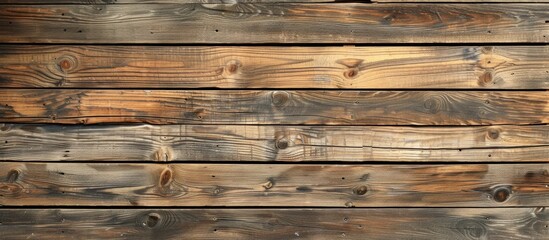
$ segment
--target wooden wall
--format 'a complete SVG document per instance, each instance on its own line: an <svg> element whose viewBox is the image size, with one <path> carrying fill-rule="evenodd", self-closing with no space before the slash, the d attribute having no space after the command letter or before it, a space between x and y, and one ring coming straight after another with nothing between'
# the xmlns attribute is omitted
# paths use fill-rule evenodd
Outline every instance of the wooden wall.
<svg viewBox="0 0 549 240"><path fill-rule="evenodd" d="M304 0L0 0L0 239L549 239L549 84L549 0L386 0L360 1Z"/></svg>

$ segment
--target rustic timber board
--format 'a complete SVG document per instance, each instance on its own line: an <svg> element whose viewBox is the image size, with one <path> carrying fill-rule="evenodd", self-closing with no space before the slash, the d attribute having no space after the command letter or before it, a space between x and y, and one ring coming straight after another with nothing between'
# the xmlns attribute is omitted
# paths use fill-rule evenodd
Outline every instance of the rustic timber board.
<svg viewBox="0 0 549 240"><path fill-rule="evenodd" d="M549 46L442 46L400 47L396 46L352 47L290 47L248 46L210 47L153 46L74 46L0 45L0 83L3 88L206 88L333 88L354 89L358 88L379 89L529 89L549 89Z"/></svg>
<svg viewBox="0 0 549 240"><path fill-rule="evenodd" d="M0 155L0 160L7 161L293 161L347 161L370 162L378 161L397 162L435 162L439 161L456 162L549 162L549 125L537 125L517 126L511 125L491 126L435 127L315 126L283 126L213 125L209 126L197 125L95 125L91 126L73 125L27 124L0 124Z"/></svg>
<svg viewBox="0 0 549 240"><path fill-rule="evenodd" d="M545 124L549 122L549 91L277 91L255 90L94 90L0 89L0 122L27 123L54 123L77 124L134 122L133 123L167 124L179 123L192 124L307 124L348 125L483 125L506 124Z"/></svg>
<svg viewBox="0 0 549 240"><path fill-rule="evenodd" d="M334 43L338 44L375 43L549 43L549 5L543 4L372 4L350 3L328 4L295 4L157 4L71 5L0 5L0 42L9 43L70 43L79 44L102 43L163 44L179 44L188 43L199 44L229 43L233 44L274 43Z"/></svg>
<svg viewBox="0 0 549 240"><path fill-rule="evenodd" d="M31 238L44 239L222 239L448 239L544 239L549 233L549 214L545 206L535 208L465 208L365 209L100 209L0 209L0 231L4 232L7 240Z"/></svg>
<svg viewBox="0 0 549 240"><path fill-rule="evenodd" d="M401 165L344 165L280 164L134 164L112 163L106 164L92 163L0 163L0 206L42 206L46 205L67 206L220 206L337 207L444 207L549 206L549 166L545 164L517 164Z"/></svg>

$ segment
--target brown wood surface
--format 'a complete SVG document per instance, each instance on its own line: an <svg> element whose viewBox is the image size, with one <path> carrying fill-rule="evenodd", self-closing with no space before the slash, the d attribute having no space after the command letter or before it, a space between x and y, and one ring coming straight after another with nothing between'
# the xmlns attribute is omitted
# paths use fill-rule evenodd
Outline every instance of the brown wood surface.
<svg viewBox="0 0 549 240"><path fill-rule="evenodd" d="M480 125L503 124L543 124L549 122L549 91L359 91L276 91L254 90L69 90L23 89L12 90L0 89L0 122L88 124L92 123L125 122L163 124L177 123L226 124L317 124L340 125Z"/></svg>
<svg viewBox="0 0 549 240"><path fill-rule="evenodd" d="M210 206L262 206L292 207L296 206L317 207L439 207L446 206L457 207L512 206L549 206L549 166L545 164L473 164L451 165L359 165L241 164L139 164L108 163L103 164L65 163L0 163L0 205L7 206L191 206L199 207Z"/></svg>
<svg viewBox="0 0 549 240"><path fill-rule="evenodd" d="M13 5L24 4L69 4L90 5L113 4L152 4L167 3L174 4L197 3L223 4L246 3L298 3L331 2L335 2L338 0L0 0L0 4L9 4ZM371 2L368 0L357 0L353 2ZM526 0L515 0L515 2L520 2ZM534 1L544 1L542 0L531 0Z"/></svg>
<svg viewBox="0 0 549 240"><path fill-rule="evenodd" d="M473 47L469 46L449 47L432 46L418 47L262 47L188 47L166 46L58 46L0 45L0 86L4 88L129 88L311 88L321 88L420 89L549 89L549 46L497 46Z"/></svg>
<svg viewBox="0 0 549 240"><path fill-rule="evenodd" d="M548 210L544 207L536 208L464 208L364 209L137 209L0 209L0 232L4 233L5 239L232 239L427 239L547 239L549 219Z"/></svg>
<svg viewBox="0 0 549 240"><path fill-rule="evenodd" d="M379 4L342 3L338 4L148 4L78 5L0 5L0 42L11 43L150 43L174 44L187 43L330 43L344 44L363 43L549 43L549 5L541 4Z"/></svg>
<svg viewBox="0 0 549 240"><path fill-rule="evenodd" d="M95 125L91 126L71 125L56 125L0 124L0 153L0 160L7 161L351 161L370 162L374 161L419 162L447 161L478 162L549 162L549 125L515 126L511 125L472 127L428 127L296 126L172 125Z"/></svg>

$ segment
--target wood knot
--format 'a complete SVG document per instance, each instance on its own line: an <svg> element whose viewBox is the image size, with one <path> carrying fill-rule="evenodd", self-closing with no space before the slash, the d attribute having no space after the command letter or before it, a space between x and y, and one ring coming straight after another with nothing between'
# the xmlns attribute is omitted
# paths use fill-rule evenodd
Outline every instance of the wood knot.
<svg viewBox="0 0 549 240"><path fill-rule="evenodd" d="M500 132L498 129L490 128L487 132L487 138L493 140L495 140L499 138Z"/></svg>
<svg viewBox="0 0 549 240"><path fill-rule="evenodd" d="M349 201L345 203L345 206L349 208L354 207L354 203L353 203L350 201Z"/></svg>
<svg viewBox="0 0 549 240"><path fill-rule="evenodd" d="M9 183L13 183L17 181L21 173L22 172L18 169L14 169L10 170L7 176L7 182Z"/></svg>
<svg viewBox="0 0 549 240"><path fill-rule="evenodd" d="M216 187L215 187L213 191L213 195L217 195L222 194L220 193L224 190L220 187L218 186Z"/></svg>
<svg viewBox="0 0 549 240"><path fill-rule="evenodd" d="M367 186L363 185L361 186L356 187L353 189L353 193L357 195L365 195L368 191L368 190Z"/></svg>
<svg viewBox="0 0 549 240"><path fill-rule="evenodd" d="M163 170L160 175L159 185L162 187L165 187L169 185L173 180L173 171L169 168L167 168Z"/></svg>
<svg viewBox="0 0 549 240"><path fill-rule="evenodd" d="M359 69L355 68L352 68L348 69L348 70L344 72L344 76L349 79L355 78L358 74L359 73Z"/></svg>
<svg viewBox="0 0 549 240"><path fill-rule="evenodd" d="M478 85L483 87L489 85L493 80L493 73L490 71L485 71L480 77L479 75Z"/></svg>
<svg viewBox="0 0 549 240"><path fill-rule="evenodd" d="M143 225L149 228L153 228L156 226L157 226L161 219L160 215L156 213L149 213L146 217L145 222L144 220Z"/></svg>
<svg viewBox="0 0 549 240"><path fill-rule="evenodd" d="M490 46L485 46L481 48L481 52L485 54L489 54L493 52L494 47Z"/></svg>
<svg viewBox="0 0 549 240"><path fill-rule="evenodd" d="M499 187L494 190L492 195L493 199L497 202L505 202L509 198L511 194L511 190L507 187Z"/></svg>
<svg viewBox="0 0 549 240"><path fill-rule="evenodd" d="M487 234L487 231L484 225L474 220L470 220L466 219L468 220L461 220L456 223L455 229L461 233L465 238L466 239L485 239Z"/></svg>
<svg viewBox="0 0 549 240"><path fill-rule="evenodd" d="M263 185L264 188L267 189L271 189L274 185L274 181L272 179L268 179L270 180L264 184Z"/></svg>
<svg viewBox="0 0 549 240"><path fill-rule="evenodd" d="M282 91L274 91L271 96L271 100L274 106L281 107L285 106L288 102L290 98L290 94L288 92Z"/></svg>
<svg viewBox="0 0 549 240"><path fill-rule="evenodd" d="M286 149L289 145L288 140L285 138L280 138L282 139L278 139L275 144L276 148L281 149Z"/></svg>
<svg viewBox="0 0 549 240"><path fill-rule="evenodd" d="M58 59L57 64L59 68L62 72L67 73L75 69L77 64L76 58L72 56L63 56L59 58Z"/></svg>
<svg viewBox="0 0 549 240"><path fill-rule="evenodd" d="M232 74L236 73L241 66L241 64L240 62L236 60L231 60L233 61L229 61L226 66L225 69L227 73Z"/></svg>
<svg viewBox="0 0 549 240"><path fill-rule="evenodd" d="M166 147L160 147L152 156L152 160L157 161L162 161L166 162L172 160L172 154L171 149L170 149Z"/></svg>
<svg viewBox="0 0 549 240"><path fill-rule="evenodd" d="M442 106L442 100L438 99L440 98L436 98L432 97L434 98L429 98L429 99L425 101L424 106L430 113L435 114L439 112Z"/></svg>

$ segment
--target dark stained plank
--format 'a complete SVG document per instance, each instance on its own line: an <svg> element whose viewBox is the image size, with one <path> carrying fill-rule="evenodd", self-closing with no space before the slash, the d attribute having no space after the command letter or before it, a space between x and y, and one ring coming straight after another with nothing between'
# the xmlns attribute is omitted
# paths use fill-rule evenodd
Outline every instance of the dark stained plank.
<svg viewBox="0 0 549 240"><path fill-rule="evenodd" d="M148 43L154 44L209 43L339 43L481 43L545 43L549 42L549 5L544 4L380 4L343 3L339 4L136 4L92 5L0 5L0 42L19 43Z"/></svg>
<svg viewBox="0 0 549 240"><path fill-rule="evenodd" d="M541 124L549 122L549 91L355 91L276 91L254 90L94 90L0 89L0 122L10 123L61 123L70 124L120 122L163 124L179 123L224 124L317 124L340 125L482 125L505 124Z"/></svg>
<svg viewBox="0 0 549 240"><path fill-rule="evenodd" d="M535 208L430 208L400 209L387 208L379 209L221 209L5 209L0 209L0 231L5 239L176 239L402 239L547 239L548 234L549 214L545 206Z"/></svg>
<svg viewBox="0 0 549 240"><path fill-rule="evenodd" d="M549 205L549 164L472 164L450 165L364 165L238 164L118 164L52 163L0 163L0 205L7 206L148 206L227 206L282 207L286 206L319 207L424 207L545 206Z"/></svg>
<svg viewBox="0 0 549 240"><path fill-rule="evenodd" d="M192 125L93 125L88 126L66 125L0 124L0 160L5 161L198 161L359 161L367 162L376 161L410 161L431 162L436 161L463 162L549 162L549 125L458 127L424 127L302 126Z"/></svg>
<svg viewBox="0 0 549 240"><path fill-rule="evenodd" d="M235 88L329 88L412 89L427 88L450 89L549 89L549 47L545 46L427 47L236 47L187 47L165 46L32 46L2 45L0 49L0 88L50 88Z"/></svg>

